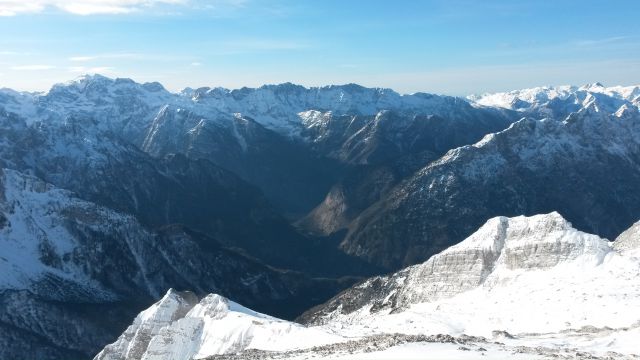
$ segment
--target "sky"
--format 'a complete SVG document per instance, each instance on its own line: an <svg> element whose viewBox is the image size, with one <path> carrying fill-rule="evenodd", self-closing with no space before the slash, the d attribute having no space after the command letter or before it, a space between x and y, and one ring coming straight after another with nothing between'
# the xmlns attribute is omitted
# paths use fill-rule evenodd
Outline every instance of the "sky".
<svg viewBox="0 0 640 360"><path fill-rule="evenodd" d="M217 86L231 88L288 82L309 86L356 83L366 86L391 88L402 93L425 92L455 95L501 91L545 85L582 84L600 82L608 86L640 84L640 1L628 0L329 0L0 0L0 86L29 91L46 91L52 84L71 80L85 73L97 73L110 77L128 77L140 82L158 81L174 92L186 87Z"/></svg>

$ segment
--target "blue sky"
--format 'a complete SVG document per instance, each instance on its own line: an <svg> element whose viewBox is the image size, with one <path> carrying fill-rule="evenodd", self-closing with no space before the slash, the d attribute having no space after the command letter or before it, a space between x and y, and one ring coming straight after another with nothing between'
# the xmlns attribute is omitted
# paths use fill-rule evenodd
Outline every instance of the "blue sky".
<svg viewBox="0 0 640 360"><path fill-rule="evenodd" d="M172 91L185 87L218 86L233 88L271 83L292 82L309 86L355 82L367 86L389 87L404 93L420 91L458 95L545 85L582 84L599 81L607 85L640 84L640 1L506 0L397 0L393 1L357 0L0 0L0 86L26 90L46 90L54 83L67 81L85 73L99 73L112 77L129 77L139 81L159 81Z"/></svg>

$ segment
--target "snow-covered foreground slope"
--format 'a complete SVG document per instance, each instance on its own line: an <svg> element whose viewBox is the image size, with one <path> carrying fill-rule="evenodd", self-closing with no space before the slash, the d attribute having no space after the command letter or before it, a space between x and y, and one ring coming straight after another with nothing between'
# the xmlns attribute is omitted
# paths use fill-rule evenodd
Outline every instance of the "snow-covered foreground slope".
<svg viewBox="0 0 640 360"><path fill-rule="evenodd" d="M207 296L197 305L194 299L171 292L160 302L139 315L135 322L116 343L107 347L98 357L106 359L161 358L185 359L221 355L225 358L249 359L318 357L351 359L418 358L426 353L445 359L475 358L480 354L492 359L604 356L619 358L640 357L637 340L640 336L640 252L637 223L613 243L596 236L578 231L556 212L532 217L493 218L463 242L435 255L425 263L413 266L389 276L372 278L344 292L300 318L308 327L281 321L255 313L216 295Z"/></svg>

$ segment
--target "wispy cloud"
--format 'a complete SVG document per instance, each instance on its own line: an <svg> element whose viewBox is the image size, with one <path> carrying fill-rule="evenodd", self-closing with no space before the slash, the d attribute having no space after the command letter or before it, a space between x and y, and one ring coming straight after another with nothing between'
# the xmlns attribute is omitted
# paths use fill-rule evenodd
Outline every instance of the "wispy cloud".
<svg viewBox="0 0 640 360"><path fill-rule="evenodd" d="M92 56L73 56L75 57L70 57L68 60L75 62L83 62L90 61L96 59L96 57Z"/></svg>
<svg viewBox="0 0 640 360"><path fill-rule="evenodd" d="M146 55L135 53L127 53L123 52L121 53L109 53L93 55L89 55L73 56L68 58L69 61L76 62L85 62L104 59L143 59Z"/></svg>
<svg viewBox="0 0 640 360"><path fill-rule="evenodd" d="M93 74L99 73L100 74L109 74L113 73L115 69L112 67L105 66L97 67L74 66L73 66L72 67L68 67L67 70L72 73Z"/></svg>
<svg viewBox="0 0 640 360"><path fill-rule="evenodd" d="M297 40L281 39L242 38L229 40L214 44L218 49L218 53L224 55L230 55L250 53L270 52L277 51L289 51L302 50L311 48L310 44L306 42Z"/></svg>
<svg viewBox="0 0 640 360"><path fill-rule="evenodd" d="M615 44L632 42L636 42L638 39L637 37L629 36L616 36L612 37L593 39L587 39L581 40L574 42L574 45L580 47L591 47L602 46L611 44Z"/></svg>
<svg viewBox="0 0 640 360"><path fill-rule="evenodd" d="M193 62L189 65L196 67L200 66L203 64L199 62Z"/></svg>
<svg viewBox="0 0 640 360"><path fill-rule="evenodd" d="M620 49L627 49L640 46L640 37L634 36L611 36L613 37L586 39L572 39L556 42L527 41L518 43L498 43L495 48L488 48L474 53L474 55L484 58L493 57L500 57L532 55L539 56L542 54L551 54L555 57L570 55L583 54L588 51L593 51L595 50L611 52Z"/></svg>
<svg viewBox="0 0 640 360"><path fill-rule="evenodd" d="M111 14L125 14L135 12L153 7L159 5L187 5L191 2L188 0L67 0L63 1L59 0L0 0L0 16L13 16L25 13L36 13L41 12L48 8L52 8L78 15Z"/></svg>
<svg viewBox="0 0 640 360"><path fill-rule="evenodd" d="M194 57L178 55L154 54L148 54L128 52L116 52L112 53L107 53L88 55L78 55L69 57L68 60L72 62L87 62L103 60L107 59L112 60L134 60L157 61L176 61L193 60Z"/></svg>
<svg viewBox="0 0 640 360"><path fill-rule="evenodd" d="M38 64L34 65L27 65L13 66L10 68L11 70L22 71L32 71L49 70L54 69L57 67L50 65L45 65Z"/></svg>

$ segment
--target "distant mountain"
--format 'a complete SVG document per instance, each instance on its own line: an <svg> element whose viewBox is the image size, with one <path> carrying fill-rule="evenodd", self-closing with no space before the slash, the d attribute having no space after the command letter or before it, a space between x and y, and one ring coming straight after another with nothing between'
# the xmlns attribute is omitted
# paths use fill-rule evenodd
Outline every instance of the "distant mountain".
<svg viewBox="0 0 640 360"><path fill-rule="evenodd" d="M591 104L596 103L600 111L613 113L625 105L638 107L640 103L640 86L624 86L606 87L599 83L582 86L539 87L508 92L468 96L468 100L477 105L489 107L495 107L513 110L532 116L541 117L551 117L562 118Z"/></svg>
<svg viewBox="0 0 640 360"><path fill-rule="evenodd" d="M33 94L2 90L0 94L5 110L19 115L28 121L48 124L89 121L95 129L112 134L157 157L163 157L170 153L181 153L193 159L206 159L235 173L262 190L270 201L292 216L302 216L319 203L341 174L341 163L378 163L382 160L392 160L401 155L427 149L442 153L454 147L474 142L484 134L502 129L517 118L503 110L473 108L463 99L425 94L401 95L389 89L367 88L352 84L348 85L307 88L291 84L269 85L254 89L245 88L238 90L204 88L184 91L179 94L168 93L159 83L138 84L129 79L112 79L92 74L64 84L55 85L48 93ZM461 126L468 127L469 131L456 131ZM326 121L326 117L337 117L336 121ZM325 120L315 120L320 112ZM344 127L347 121L351 123L347 132Z"/></svg>

